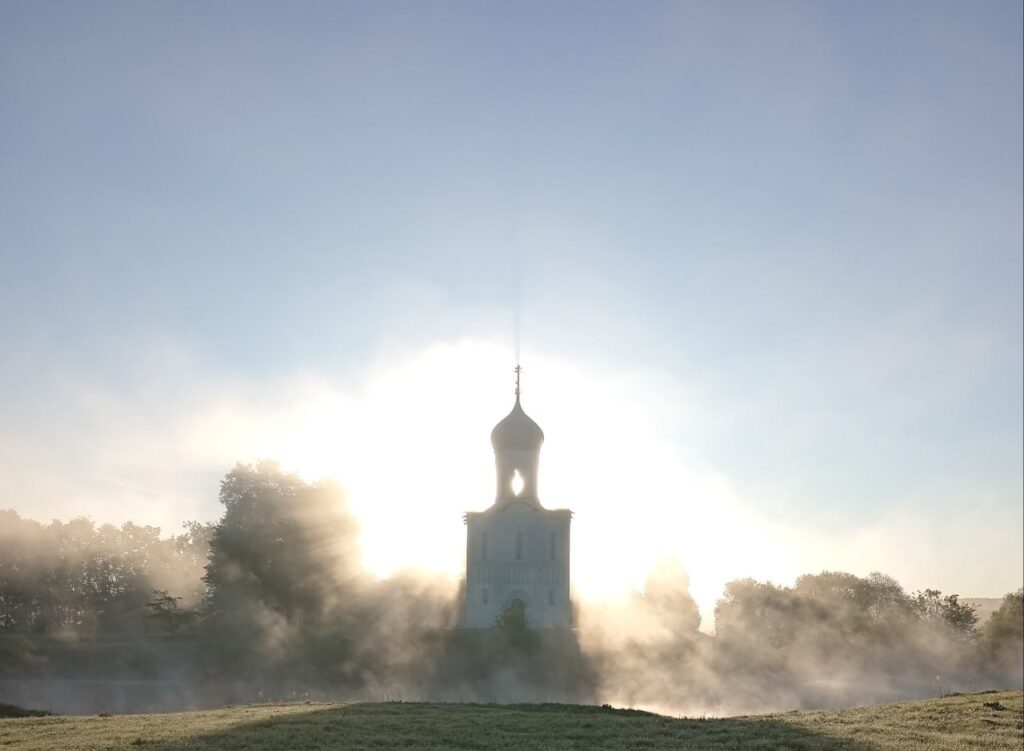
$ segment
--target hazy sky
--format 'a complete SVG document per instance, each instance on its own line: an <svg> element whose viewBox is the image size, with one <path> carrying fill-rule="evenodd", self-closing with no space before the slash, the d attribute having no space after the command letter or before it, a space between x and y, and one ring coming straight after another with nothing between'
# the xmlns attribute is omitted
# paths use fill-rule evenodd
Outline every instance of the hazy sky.
<svg viewBox="0 0 1024 751"><path fill-rule="evenodd" d="M576 511L574 578L595 593L601 578L640 581L654 554L673 553L688 567L705 609L728 575L781 579L825 568L888 572L910 586L993 596L1022 585L1022 14L1020 2L400 3L0 2L0 505L40 519L78 515L161 524L218 516L217 481L234 463L272 455L307 473L336 472L365 518L367 557L382 573L404 564L457 570L464 532L458 511L486 507L493 495L488 430L510 407L516 309L521 317L525 407L549 434L540 476L543 502ZM385 526L398 519L415 533L399 546Z"/></svg>

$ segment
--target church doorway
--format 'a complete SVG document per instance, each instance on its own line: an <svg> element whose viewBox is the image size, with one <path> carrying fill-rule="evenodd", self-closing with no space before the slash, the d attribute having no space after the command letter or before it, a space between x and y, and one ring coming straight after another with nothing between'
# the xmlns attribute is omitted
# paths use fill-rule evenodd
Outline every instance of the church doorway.
<svg viewBox="0 0 1024 751"><path fill-rule="evenodd" d="M502 609L498 619L498 625L510 627L518 627L525 628L528 623L526 596L520 593L513 593Z"/></svg>

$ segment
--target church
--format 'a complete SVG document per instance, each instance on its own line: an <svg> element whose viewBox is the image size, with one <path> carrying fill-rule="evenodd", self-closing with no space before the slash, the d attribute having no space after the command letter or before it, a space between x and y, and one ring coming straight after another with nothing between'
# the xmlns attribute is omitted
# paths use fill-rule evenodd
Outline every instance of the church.
<svg viewBox="0 0 1024 751"><path fill-rule="evenodd" d="M569 559L571 511L564 509L546 509L541 505L538 494L539 453L544 440L543 430L523 411L520 400L520 369L516 366L515 403L510 413L496 425L490 436L495 455L497 489L494 503L484 511L466 513L464 518L467 528L465 609L463 625L468 628L491 628L503 612L516 612L523 615L529 628L570 628L572 624Z"/></svg>

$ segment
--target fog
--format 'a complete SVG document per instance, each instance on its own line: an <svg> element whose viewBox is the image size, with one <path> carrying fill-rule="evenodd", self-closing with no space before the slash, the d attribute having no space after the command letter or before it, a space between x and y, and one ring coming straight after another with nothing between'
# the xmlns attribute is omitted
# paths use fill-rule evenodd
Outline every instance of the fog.
<svg viewBox="0 0 1024 751"><path fill-rule="evenodd" d="M214 525L187 524L183 533L162 538L153 527L97 525L84 519L42 525L10 511L0 512L0 702L73 713L161 711L247 702L316 699L363 700L605 703L675 714L706 715L852 705L988 688L1020 686L1024 635L1020 592L1010 593L986 625L977 624L972 609L933 589L909 594L893 578L828 572L800 577L791 588L749 578L731 581L717 602L713 636L704 633L686 572L676 558L661 558L641 589L621 601L576 601L574 630L541 631L508 614L486 630L460 629L461 581L409 569L381 579L366 571L359 546L359 525L339 484L309 483L266 461L254 466L238 465L221 482L222 518Z"/></svg>
<svg viewBox="0 0 1024 751"><path fill-rule="evenodd" d="M463 511L483 508L493 481L493 456L485 436L511 405L512 385L508 348L468 338L381 354L347 377L288 370L275 379L214 377L202 363L174 350L155 359L145 343L139 343L139 372L118 392L76 377L46 384L46 398L0 427L8 483L0 504L42 521L86 515L100 522L132 521L174 532L185 518L213 522L220 514L215 485L235 460L273 457L308 480L334 475L344 483L358 521L364 566L379 578L413 566L459 576L464 548ZM641 587L660 554L675 554L687 566L706 632L713 632L714 606L727 581L747 576L791 583L801 573L826 569L868 573L873 567L894 575L911 590L937 585L972 596L994 597L1020 586L1022 559L1019 471L940 481L947 473L923 472L909 481L852 485L844 474L811 480L805 473L814 462L762 457L754 474L717 449L761 432L801 453L791 436L777 434L778 416L743 406L741 426L736 405L692 378L533 354L525 378L524 405L547 435L541 462L541 499L546 505L573 509L573 580L583 601L614 599ZM861 476L884 477L881 469L844 453L844 466L862 466ZM978 541L969 555L949 555L966 536ZM615 537L622 554L606 555L606 541ZM620 514L622 497L630 497L631 514ZM507 392L494 387L499 378L509 378Z"/></svg>

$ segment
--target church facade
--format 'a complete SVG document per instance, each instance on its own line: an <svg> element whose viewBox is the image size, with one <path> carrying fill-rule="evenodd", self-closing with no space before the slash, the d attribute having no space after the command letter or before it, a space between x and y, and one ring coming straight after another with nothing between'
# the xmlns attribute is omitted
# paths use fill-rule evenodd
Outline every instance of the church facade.
<svg viewBox="0 0 1024 751"><path fill-rule="evenodd" d="M570 628L572 624L569 559L571 511L564 509L544 509L537 493L539 455L544 439L543 430L522 410L517 366L516 399L511 412L495 426L490 437L495 455L497 490L494 503L485 511L465 513L467 530L465 610L463 624L467 628L491 628L505 610L521 612L530 628Z"/></svg>

